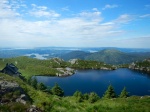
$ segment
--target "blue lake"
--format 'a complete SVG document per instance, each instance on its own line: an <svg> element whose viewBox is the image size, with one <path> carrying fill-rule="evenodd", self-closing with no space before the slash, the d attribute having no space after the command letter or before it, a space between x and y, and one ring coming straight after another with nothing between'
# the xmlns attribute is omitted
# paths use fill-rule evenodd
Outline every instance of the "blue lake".
<svg viewBox="0 0 150 112"><path fill-rule="evenodd" d="M111 84L114 88L118 96L122 90L125 86L130 95L137 95L141 96L146 95L150 95L150 75L149 75L145 73L135 71L128 69L122 68L113 71L99 70L77 70L75 74L71 76L65 77L56 77L40 76L36 76L38 82L41 82L48 86L53 87L55 83L59 83L58 84L64 91L66 96L74 95L72 94L77 90L82 91L80 92L85 93L96 92L101 98L104 93L109 85Z"/></svg>

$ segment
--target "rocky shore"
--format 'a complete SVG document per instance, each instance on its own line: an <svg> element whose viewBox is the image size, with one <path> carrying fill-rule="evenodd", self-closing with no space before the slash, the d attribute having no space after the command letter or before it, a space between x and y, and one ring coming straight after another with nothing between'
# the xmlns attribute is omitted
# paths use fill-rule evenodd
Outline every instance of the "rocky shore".
<svg viewBox="0 0 150 112"><path fill-rule="evenodd" d="M56 73L56 76L61 77L69 76L74 74L74 72L75 74L74 69L67 67L65 68L57 68L57 70L61 73Z"/></svg>
<svg viewBox="0 0 150 112"><path fill-rule="evenodd" d="M134 62L129 65L129 69L131 69L141 71L148 73L150 73L150 59L146 59L141 62Z"/></svg>

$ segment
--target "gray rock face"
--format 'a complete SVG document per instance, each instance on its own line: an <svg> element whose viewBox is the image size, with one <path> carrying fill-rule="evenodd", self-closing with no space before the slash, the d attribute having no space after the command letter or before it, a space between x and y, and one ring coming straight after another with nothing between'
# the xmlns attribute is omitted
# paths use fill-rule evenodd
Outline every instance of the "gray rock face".
<svg viewBox="0 0 150 112"><path fill-rule="evenodd" d="M68 67L66 68L57 68L58 71L62 73L57 73L56 75L61 77L65 76L69 76L74 74L74 69Z"/></svg>
<svg viewBox="0 0 150 112"><path fill-rule="evenodd" d="M4 80L0 80L0 94L2 95L9 92L18 90L22 90L16 82L9 82Z"/></svg>
<svg viewBox="0 0 150 112"><path fill-rule="evenodd" d="M7 81L2 77L0 77L1 81L0 79L0 95L2 95L2 96L6 94L10 94L12 95L12 97L8 98L10 97L6 98L8 97L4 98L2 98L4 97L0 98L0 102L1 104L5 104L13 101L18 102L23 104L27 104L26 103L29 99L27 95L25 94L24 90L20 87L18 83L11 81ZM14 94L14 92L20 92L17 94L16 95L14 98L13 95L12 94Z"/></svg>
<svg viewBox="0 0 150 112"><path fill-rule="evenodd" d="M29 109L28 108L27 112L43 112L34 105L31 105Z"/></svg>
<svg viewBox="0 0 150 112"><path fill-rule="evenodd" d="M19 98L16 99L16 102L19 102L23 104L26 104L26 102L28 99L26 95L25 94L21 94Z"/></svg>
<svg viewBox="0 0 150 112"><path fill-rule="evenodd" d="M72 64L75 64L78 60L79 59L72 59L68 61Z"/></svg>
<svg viewBox="0 0 150 112"><path fill-rule="evenodd" d="M129 69L131 69L145 72L150 73L150 65L149 67L150 63L150 59L147 59L143 60L143 61L139 63L139 62L134 63L134 62L129 65ZM145 64L144 65L144 63L145 63ZM143 64L143 65L142 66L142 64Z"/></svg>

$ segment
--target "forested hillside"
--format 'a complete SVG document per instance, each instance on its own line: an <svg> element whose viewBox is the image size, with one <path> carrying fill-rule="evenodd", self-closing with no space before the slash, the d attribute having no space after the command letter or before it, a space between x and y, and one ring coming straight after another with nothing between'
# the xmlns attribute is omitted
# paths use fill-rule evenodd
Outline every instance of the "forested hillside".
<svg viewBox="0 0 150 112"><path fill-rule="evenodd" d="M87 53L82 51L73 51L62 56L62 58L67 60L72 59L79 59L90 60L94 61L103 62L109 64L113 64L111 65L116 64L114 65L121 64L128 64L135 61L139 60L140 61L142 60L150 57L150 53L148 52L137 52L139 53L135 52L129 53L120 51L115 49L105 49L103 50L102 50L98 52L91 53Z"/></svg>

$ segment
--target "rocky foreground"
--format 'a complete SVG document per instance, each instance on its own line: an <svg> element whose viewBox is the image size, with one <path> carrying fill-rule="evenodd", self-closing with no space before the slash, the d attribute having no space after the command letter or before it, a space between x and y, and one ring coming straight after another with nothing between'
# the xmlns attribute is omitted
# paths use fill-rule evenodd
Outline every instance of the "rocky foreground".
<svg viewBox="0 0 150 112"><path fill-rule="evenodd" d="M27 107L26 111L29 112L41 112L41 110L39 110L36 106L32 105L30 105L31 100L30 98L19 85L19 84L13 81L9 81L5 80L5 78L4 77L0 77L0 105L3 106L7 105L7 106L9 105L10 106L15 104ZM11 107L14 108L16 107Z"/></svg>

